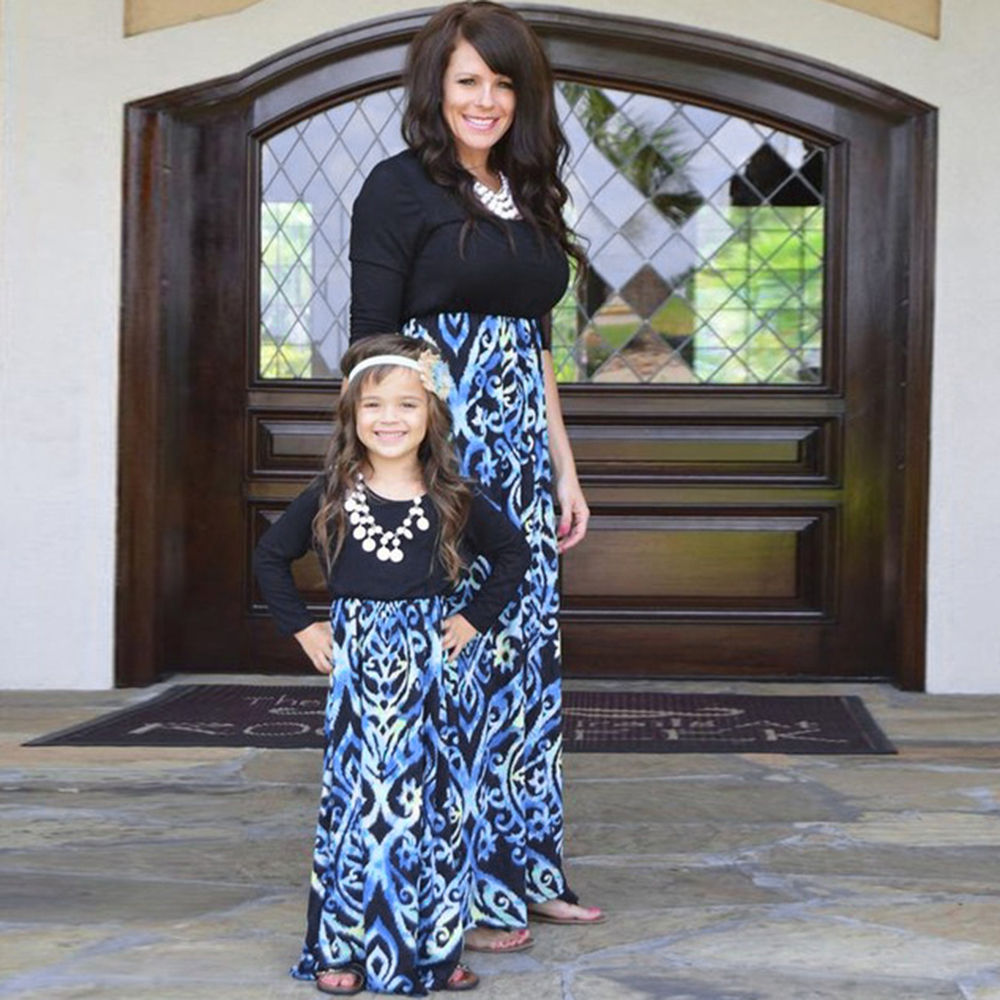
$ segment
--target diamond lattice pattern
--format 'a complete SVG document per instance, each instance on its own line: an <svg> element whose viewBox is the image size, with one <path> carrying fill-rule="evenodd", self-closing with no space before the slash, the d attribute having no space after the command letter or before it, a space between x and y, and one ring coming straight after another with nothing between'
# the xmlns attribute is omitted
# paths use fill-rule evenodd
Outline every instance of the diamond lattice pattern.
<svg viewBox="0 0 1000 1000"><path fill-rule="evenodd" d="M562 82L556 92L560 115L571 148L566 181L572 195L567 219L586 245L589 267L584 280L573 285L553 314L553 359L561 382L789 385L821 381L825 150L771 127L701 107L635 93ZM350 206L373 164L400 149L399 126L403 93L397 88L328 109L277 134L264 145L262 157L260 376L285 379L329 378L335 371L348 337Z"/></svg>
<svg viewBox="0 0 1000 1000"><path fill-rule="evenodd" d="M395 88L331 107L282 131L263 143L261 155L260 260L260 317L259 376L266 379L325 379L339 373L339 360L348 343L350 287L349 240L351 205L374 164L404 148L400 133L402 88Z"/></svg>

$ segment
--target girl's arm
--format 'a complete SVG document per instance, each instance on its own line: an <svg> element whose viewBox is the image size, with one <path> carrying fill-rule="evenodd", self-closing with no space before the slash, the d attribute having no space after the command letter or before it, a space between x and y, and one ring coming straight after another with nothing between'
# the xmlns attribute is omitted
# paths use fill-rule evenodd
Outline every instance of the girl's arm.
<svg viewBox="0 0 1000 1000"><path fill-rule="evenodd" d="M558 547L560 554L578 544L585 536L590 515L590 511L578 481L575 463L563 418L551 352L543 349L542 356L550 452L555 476L555 492L560 510L560 517L557 533L559 540Z"/></svg>
<svg viewBox="0 0 1000 1000"><path fill-rule="evenodd" d="M281 633L294 635L317 670L329 674L332 643L329 623L314 620L297 590L291 570L291 564L306 553L312 546L312 521L318 509L322 490L322 479L317 479L291 503L284 513L262 536L254 551L253 566L261 592Z"/></svg>

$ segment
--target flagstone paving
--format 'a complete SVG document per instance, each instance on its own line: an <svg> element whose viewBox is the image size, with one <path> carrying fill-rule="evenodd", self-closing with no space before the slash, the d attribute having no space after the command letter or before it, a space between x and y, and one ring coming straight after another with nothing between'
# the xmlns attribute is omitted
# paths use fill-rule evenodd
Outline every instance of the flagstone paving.
<svg viewBox="0 0 1000 1000"><path fill-rule="evenodd" d="M483 979L479 1000L892 1000L1000 1000L1000 698L914 695L883 685L629 682L638 689L859 694L900 751L899 756L680 755L566 755L567 860L572 883L585 899L608 909L609 922L593 928L537 926L533 951L509 956L470 955ZM0 1000L131 1000L140 995L165 1000L294 1000L319 995L285 972L300 948L320 752L229 749L22 747L22 741L150 696L146 692L11 692L0 694ZM598 688L617 684L575 681L572 686Z"/></svg>

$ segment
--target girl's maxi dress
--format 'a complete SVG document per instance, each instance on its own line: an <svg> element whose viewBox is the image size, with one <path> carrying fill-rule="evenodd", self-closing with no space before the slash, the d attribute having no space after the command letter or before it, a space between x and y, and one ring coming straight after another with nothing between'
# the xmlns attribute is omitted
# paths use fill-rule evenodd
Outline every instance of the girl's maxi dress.
<svg viewBox="0 0 1000 1000"><path fill-rule="evenodd" d="M447 614L442 595L451 588L433 554L438 525L435 511L429 510L427 530L406 543L403 563L380 563L349 535L329 576L334 654L325 722L326 743L305 942L294 976L310 980L320 971L353 963L363 966L368 991L418 995L444 987L460 958L469 880L465 818L467 768L462 759L459 735L459 667L443 654L439 623ZM259 542L254 563L261 589L281 630L292 634L314 621L296 591L289 566L311 546L312 524L321 497L319 480L298 497ZM480 495L475 497L466 533L467 555L487 553L493 566L487 585L462 611L476 628L485 632L522 583L529 563L527 545L505 516ZM410 501L387 501L369 494L378 525L393 531L407 515Z"/></svg>
<svg viewBox="0 0 1000 1000"><path fill-rule="evenodd" d="M467 784L472 886L465 919L467 925L507 928L527 925L526 903L559 898L575 903L562 872L561 682L558 627L557 548L541 352L544 347L541 320L561 298L569 279L566 259L554 241L542 241L525 221L478 220L470 230L456 195L430 181L415 154L408 150L375 166L354 205L351 239L352 285L352 338L396 330L434 345L449 365L455 386L449 402L463 471L481 483L526 535L533 556L522 598L507 609L496 628L478 639L462 667L459 716L462 757L470 770ZM479 587L484 567L478 565L459 600L464 600Z"/></svg>

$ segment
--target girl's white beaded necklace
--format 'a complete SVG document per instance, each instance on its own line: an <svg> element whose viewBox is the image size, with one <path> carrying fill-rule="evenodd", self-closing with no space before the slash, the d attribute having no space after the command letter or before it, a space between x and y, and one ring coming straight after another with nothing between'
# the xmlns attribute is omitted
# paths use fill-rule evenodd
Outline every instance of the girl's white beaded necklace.
<svg viewBox="0 0 1000 1000"><path fill-rule="evenodd" d="M344 507L348 514L348 521L353 526L352 537L361 542L362 551L375 554L380 561L403 562L402 538L413 540L413 525L421 532L429 530L430 523L423 508L421 496L414 498L405 518L399 527L391 532L378 524L370 508L363 478L359 475L354 488L345 500Z"/></svg>
<svg viewBox="0 0 1000 1000"><path fill-rule="evenodd" d="M513 199L507 177L503 173L499 173L500 183L501 185L499 191L494 191L477 179L474 180L473 191L479 200L487 210L501 219L510 220L520 220L521 215Z"/></svg>

